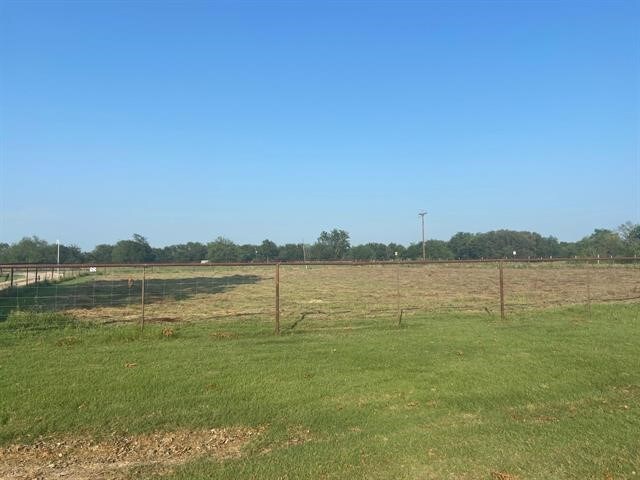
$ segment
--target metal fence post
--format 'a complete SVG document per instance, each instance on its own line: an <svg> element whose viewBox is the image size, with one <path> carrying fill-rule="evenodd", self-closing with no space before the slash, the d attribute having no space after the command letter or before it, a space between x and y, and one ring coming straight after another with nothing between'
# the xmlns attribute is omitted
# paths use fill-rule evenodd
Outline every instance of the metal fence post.
<svg viewBox="0 0 640 480"><path fill-rule="evenodd" d="M13 288L14 280L14 269L12 266L10 269L10 288Z"/></svg>
<svg viewBox="0 0 640 480"><path fill-rule="evenodd" d="M501 320L505 320L505 315L504 292L504 282L503 265L503 261L499 262L499 276L500 298L500 302Z"/></svg>
<svg viewBox="0 0 640 480"><path fill-rule="evenodd" d="M19 297L19 293L20 289L19 290L19 285L16 284L16 290L15 288L16 298L16 307L17 311L20 311Z"/></svg>
<svg viewBox="0 0 640 480"><path fill-rule="evenodd" d="M276 262L275 281L275 334L278 335L280 334L280 264Z"/></svg>
<svg viewBox="0 0 640 480"><path fill-rule="evenodd" d="M38 268L36 268L35 271L35 287L36 285L35 292L35 305L37 309L39 306L39 285L38 272Z"/></svg>
<svg viewBox="0 0 640 480"><path fill-rule="evenodd" d="M142 279L141 296L141 307L142 311L141 326L141 330L145 329L144 328L145 316L145 294L146 272L146 266L143 266L143 275Z"/></svg>
<svg viewBox="0 0 640 480"><path fill-rule="evenodd" d="M402 314L400 298L400 265L398 261L396 268L396 286L397 306L397 310L398 326L402 325L401 324L402 318Z"/></svg>
<svg viewBox="0 0 640 480"><path fill-rule="evenodd" d="M587 307L589 318L591 318L591 268L589 262L587 265Z"/></svg>

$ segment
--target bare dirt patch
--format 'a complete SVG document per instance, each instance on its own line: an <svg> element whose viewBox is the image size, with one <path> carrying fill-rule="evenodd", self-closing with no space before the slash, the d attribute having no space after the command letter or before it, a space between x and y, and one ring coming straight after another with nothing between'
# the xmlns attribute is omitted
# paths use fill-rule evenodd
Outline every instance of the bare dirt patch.
<svg viewBox="0 0 640 480"><path fill-rule="evenodd" d="M35 479L40 480L59 479L84 480L107 479L112 480L130 478L130 470L137 467L147 467L159 472L169 472L174 467L197 457L209 457L219 460L239 457L243 446L253 438L261 433L264 429L234 428L196 430L183 430L171 432L162 432L133 436L114 436L104 441L95 441L87 437L46 438L29 445L15 444L0 448L0 479Z"/></svg>

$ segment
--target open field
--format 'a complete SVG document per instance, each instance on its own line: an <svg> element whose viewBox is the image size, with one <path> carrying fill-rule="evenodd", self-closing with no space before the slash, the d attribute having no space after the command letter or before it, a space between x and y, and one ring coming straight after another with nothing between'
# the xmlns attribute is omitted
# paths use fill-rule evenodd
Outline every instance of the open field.
<svg viewBox="0 0 640 480"><path fill-rule="evenodd" d="M407 316L449 311L483 312L490 315L500 315L499 270L496 263L481 264L381 265L346 266L304 266L284 265L280 266L280 308L283 325L300 329L322 328L336 324L354 326L371 318L397 318L400 310ZM275 310L274 286L275 266L247 266L237 267L147 267L145 274L145 315L149 321L194 321L220 318L273 317ZM640 264L543 264L513 263L504 266L504 289L507 314L553 307L604 302L640 301ZM0 319L5 318L13 309L66 310L78 317L103 321L140 321L143 269L108 267L73 279L60 282L38 284L0 293Z"/></svg>
<svg viewBox="0 0 640 480"><path fill-rule="evenodd" d="M169 479L217 478L482 479L632 479L640 476L640 317L637 305L594 305L589 316L583 306L522 313L505 321L485 314L451 313L412 316L401 329L373 317L359 322L357 329L347 326L309 331L285 330L280 337L271 334L271 319L227 319L148 326L143 332L133 324L97 325L57 315L13 314L0 326L0 478L81 479L163 477Z"/></svg>

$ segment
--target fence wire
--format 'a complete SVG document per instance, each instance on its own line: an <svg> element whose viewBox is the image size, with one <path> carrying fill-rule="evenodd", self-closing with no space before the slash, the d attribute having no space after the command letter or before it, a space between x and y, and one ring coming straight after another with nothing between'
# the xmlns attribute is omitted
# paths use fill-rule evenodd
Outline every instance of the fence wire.
<svg viewBox="0 0 640 480"><path fill-rule="evenodd" d="M160 265L134 266L0 266L0 322L16 310L68 312L78 318L105 323L130 322L162 322L203 321L219 319L252 319L272 322L275 316L276 268L279 268L279 316L283 329L314 329L332 326L355 326L388 319L395 320L418 315L449 312L475 312L496 316L501 315L501 301L505 314L570 305L616 302L640 302L640 262L630 261L620 263L592 261L547 263L511 262L503 264L503 287L501 295L499 262L430 264L411 263L345 264L213 265L164 266Z"/></svg>

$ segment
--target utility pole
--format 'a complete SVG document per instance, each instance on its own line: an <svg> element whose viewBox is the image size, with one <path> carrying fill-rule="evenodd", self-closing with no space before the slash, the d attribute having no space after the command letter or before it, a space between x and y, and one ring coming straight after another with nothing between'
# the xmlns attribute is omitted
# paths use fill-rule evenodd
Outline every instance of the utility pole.
<svg viewBox="0 0 640 480"><path fill-rule="evenodd" d="M60 275L59 263L60 265L60 241L58 240L56 240L57 246L57 267L58 265L57 271L58 269L57 273L58 279Z"/></svg>
<svg viewBox="0 0 640 480"><path fill-rule="evenodd" d="M303 238L302 245L303 257L303 261L305 265L305 269L308 269L307 261L305 244Z"/></svg>
<svg viewBox="0 0 640 480"><path fill-rule="evenodd" d="M422 211L417 214L421 217L422 231L422 253L423 261L426 261L426 251L425 240L424 221L424 217L427 213L426 211Z"/></svg>

